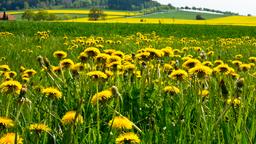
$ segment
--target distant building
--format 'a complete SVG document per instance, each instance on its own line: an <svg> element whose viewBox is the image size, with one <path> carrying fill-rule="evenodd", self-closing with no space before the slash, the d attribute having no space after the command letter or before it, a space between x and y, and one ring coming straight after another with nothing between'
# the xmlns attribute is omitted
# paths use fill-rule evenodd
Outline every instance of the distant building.
<svg viewBox="0 0 256 144"><path fill-rule="evenodd" d="M4 12L0 12L0 20L16 20L16 17L14 15L11 15L6 13L6 18L4 18ZM6 18L8 18L6 19Z"/></svg>

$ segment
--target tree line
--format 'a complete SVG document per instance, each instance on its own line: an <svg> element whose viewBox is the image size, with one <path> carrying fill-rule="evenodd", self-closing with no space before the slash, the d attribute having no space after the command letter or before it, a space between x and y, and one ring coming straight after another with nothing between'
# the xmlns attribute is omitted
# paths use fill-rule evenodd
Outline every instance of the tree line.
<svg viewBox="0 0 256 144"><path fill-rule="evenodd" d="M61 8L88 8L97 7L107 9L128 10L139 10L147 8L155 7L161 5L157 2L152 0L1 0L0 3L0 9L3 10L17 10L21 9L40 8L48 8L48 9L56 7Z"/></svg>

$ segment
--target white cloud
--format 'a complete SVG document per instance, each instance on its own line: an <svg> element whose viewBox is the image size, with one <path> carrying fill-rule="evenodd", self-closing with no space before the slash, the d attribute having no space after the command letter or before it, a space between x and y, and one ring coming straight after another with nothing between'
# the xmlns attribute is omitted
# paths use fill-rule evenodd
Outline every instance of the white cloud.
<svg viewBox="0 0 256 144"><path fill-rule="evenodd" d="M170 3L173 5L178 7L183 6L188 6L193 7L191 6L200 7L209 8L218 10L227 11L237 12L245 15L250 13L251 14L256 15L256 1L254 0L155 0L161 3L166 4Z"/></svg>

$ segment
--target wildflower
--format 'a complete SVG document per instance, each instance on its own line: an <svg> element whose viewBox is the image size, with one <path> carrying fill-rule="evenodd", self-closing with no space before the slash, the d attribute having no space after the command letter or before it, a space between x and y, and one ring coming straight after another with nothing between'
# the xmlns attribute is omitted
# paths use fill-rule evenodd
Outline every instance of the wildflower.
<svg viewBox="0 0 256 144"><path fill-rule="evenodd" d="M177 70L175 70L168 76L171 78L177 80L182 80L188 77L188 73L185 71L181 69Z"/></svg>
<svg viewBox="0 0 256 144"><path fill-rule="evenodd" d="M14 125L14 121L12 119L5 117L0 117L0 130L3 128L7 128L15 126Z"/></svg>
<svg viewBox="0 0 256 144"><path fill-rule="evenodd" d="M10 71L10 69L8 65L0 65L0 70L3 71Z"/></svg>
<svg viewBox="0 0 256 144"><path fill-rule="evenodd" d="M129 64L125 64L123 67L125 71L133 71L137 68L136 67L134 64L128 63Z"/></svg>
<svg viewBox="0 0 256 144"><path fill-rule="evenodd" d="M206 66L199 64L201 65L198 65L193 68L189 69L189 74L191 75L195 75L199 78L200 78L211 75L212 73L212 69Z"/></svg>
<svg viewBox="0 0 256 144"><path fill-rule="evenodd" d="M29 70L25 70L23 73L23 74L27 74L28 76L29 77L34 76L37 72L33 69L27 69Z"/></svg>
<svg viewBox="0 0 256 144"><path fill-rule="evenodd" d="M164 92L169 93L172 95L177 94L181 93L180 92L180 89L174 86L167 86L164 88Z"/></svg>
<svg viewBox="0 0 256 144"><path fill-rule="evenodd" d="M71 68L72 71L82 71L86 68L85 67L82 63L78 63L74 64Z"/></svg>
<svg viewBox="0 0 256 144"><path fill-rule="evenodd" d="M78 59L82 60L80 61L82 62L86 62L87 58L88 60L88 55L84 52L83 52L79 54Z"/></svg>
<svg viewBox="0 0 256 144"><path fill-rule="evenodd" d="M0 86L0 90L1 88L3 92L7 93L11 92L15 92L16 94L20 94L20 93L22 86L22 85L17 81L9 80L11 81L7 81L3 82Z"/></svg>
<svg viewBox="0 0 256 144"><path fill-rule="evenodd" d="M132 129L133 123L127 118L123 116L117 116L115 117L111 120L110 120L108 124L113 128L120 129Z"/></svg>
<svg viewBox="0 0 256 144"><path fill-rule="evenodd" d="M67 53L63 51L55 51L53 54L54 57L59 59L63 59L67 57Z"/></svg>
<svg viewBox="0 0 256 144"><path fill-rule="evenodd" d="M42 91L42 93L46 95L47 97L59 99L62 97L62 93L57 89L52 87L47 87L49 88L44 88Z"/></svg>
<svg viewBox="0 0 256 144"><path fill-rule="evenodd" d="M88 72L86 75L93 78L93 79L97 79L102 78L103 79L107 79L107 75L103 72L99 71L90 71L92 72Z"/></svg>
<svg viewBox="0 0 256 144"><path fill-rule="evenodd" d="M109 56L107 60L107 63L120 62L121 62L121 58L118 56Z"/></svg>
<svg viewBox="0 0 256 144"><path fill-rule="evenodd" d="M35 131L37 133L46 132L50 132L51 130L47 125L40 123L35 123L37 124L32 124L29 126L29 130L31 131Z"/></svg>
<svg viewBox="0 0 256 144"><path fill-rule="evenodd" d="M98 48L92 47L88 47L90 48L86 48L84 51L85 54L89 57L96 57L99 53L100 55L100 50Z"/></svg>
<svg viewBox="0 0 256 144"><path fill-rule="evenodd" d="M242 64L242 62L238 60L234 60L233 62L232 60L232 64L236 66L238 66Z"/></svg>
<svg viewBox="0 0 256 144"><path fill-rule="evenodd" d="M15 137L16 134L14 133L8 133L6 134L0 138L0 144L18 144L23 144L23 140L17 133L17 137L16 135ZM17 143L15 141L16 138L17 142Z"/></svg>
<svg viewBox="0 0 256 144"><path fill-rule="evenodd" d="M127 132L129 133L125 133L120 135L116 138L116 144L127 144L125 143L137 144L141 142L141 141L138 136L134 133L132 132Z"/></svg>
<svg viewBox="0 0 256 144"><path fill-rule="evenodd" d="M102 54L98 54L95 58L98 63L106 63L107 60L110 56L108 54L100 53Z"/></svg>
<svg viewBox="0 0 256 144"><path fill-rule="evenodd" d="M244 57L240 54L239 54L235 56L235 59L239 60L240 59Z"/></svg>
<svg viewBox="0 0 256 144"><path fill-rule="evenodd" d="M221 65L219 64L223 64L225 63L221 60L215 60L214 63L216 66Z"/></svg>
<svg viewBox="0 0 256 144"><path fill-rule="evenodd" d="M52 66L51 69L53 72L57 73L61 72L61 70L60 66Z"/></svg>
<svg viewBox="0 0 256 144"><path fill-rule="evenodd" d="M256 57L249 57L249 61L253 63L256 63Z"/></svg>
<svg viewBox="0 0 256 144"><path fill-rule="evenodd" d="M201 97L205 97L209 95L209 91L206 89L202 90L199 90L198 95L203 96Z"/></svg>
<svg viewBox="0 0 256 144"><path fill-rule="evenodd" d="M164 71L168 72L174 69L172 65L170 64L165 64L163 65Z"/></svg>
<svg viewBox="0 0 256 144"><path fill-rule="evenodd" d="M68 111L63 117L61 120L62 124L67 125L65 124L70 124L76 122L74 123L78 123L82 124L83 123L83 119L82 115L79 114L75 111Z"/></svg>
<svg viewBox="0 0 256 144"><path fill-rule="evenodd" d="M74 64L74 62L70 59L62 59L64 60L60 61L60 64L61 68L71 68Z"/></svg>
<svg viewBox="0 0 256 144"><path fill-rule="evenodd" d="M216 71L214 72L223 73L228 73L234 70L231 69L233 68L231 68L226 64L220 64L212 70Z"/></svg>
<svg viewBox="0 0 256 144"><path fill-rule="evenodd" d="M226 103L229 104L234 105L232 106L237 106L241 105L241 100L238 98L233 98L235 99L228 98L230 99L227 99Z"/></svg>
<svg viewBox="0 0 256 144"><path fill-rule="evenodd" d="M113 96L112 90L110 88L109 90L105 90L97 93L92 97L91 102L91 103L95 105L96 103L97 105L97 99L99 102L108 100L109 99Z"/></svg>
<svg viewBox="0 0 256 144"><path fill-rule="evenodd" d="M214 51L211 51L207 52L207 55L210 56L214 55Z"/></svg>
<svg viewBox="0 0 256 144"><path fill-rule="evenodd" d="M206 66L211 67L213 66L212 62L208 61L204 61L202 64Z"/></svg>
<svg viewBox="0 0 256 144"><path fill-rule="evenodd" d="M124 56L124 53L120 51L116 51L111 54L113 56L117 56L121 58L125 57Z"/></svg>
<svg viewBox="0 0 256 144"><path fill-rule="evenodd" d="M242 71L248 71L251 67L251 65L249 64L241 64L240 66L239 64L239 69Z"/></svg>
<svg viewBox="0 0 256 144"><path fill-rule="evenodd" d="M104 50L104 54L105 53L109 55L113 55L111 54L115 52L115 50L113 49L108 49Z"/></svg>
<svg viewBox="0 0 256 144"><path fill-rule="evenodd" d="M134 56L139 60L147 60L149 58L150 54L149 52L145 52L137 54Z"/></svg>
<svg viewBox="0 0 256 144"><path fill-rule="evenodd" d="M9 72L4 72L4 77L7 78L13 78L17 76L17 73L13 71L7 71Z"/></svg>
<svg viewBox="0 0 256 144"><path fill-rule="evenodd" d="M194 67L199 64L201 64L201 62L199 60L195 59L189 59L183 63L182 66L183 67L187 69L193 68Z"/></svg>
<svg viewBox="0 0 256 144"><path fill-rule="evenodd" d="M170 57L174 55L173 49L169 47L168 47L161 49L162 53L163 51L165 56L169 56Z"/></svg>

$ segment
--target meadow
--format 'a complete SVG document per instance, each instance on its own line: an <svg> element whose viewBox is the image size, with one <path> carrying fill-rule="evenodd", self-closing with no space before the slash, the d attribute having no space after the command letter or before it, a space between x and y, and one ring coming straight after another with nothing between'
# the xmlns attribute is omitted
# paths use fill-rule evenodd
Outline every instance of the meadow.
<svg viewBox="0 0 256 144"><path fill-rule="evenodd" d="M256 92L256 31L254 27L234 26L184 25L146 24L98 23L68 23L46 22L0 22L0 29L0 106L0 143L30 143L41 144L54 143L61 144L110 143L141 143L145 144L154 143L244 143L253 144L256 140L256 100L255 96Z"/></svg>

